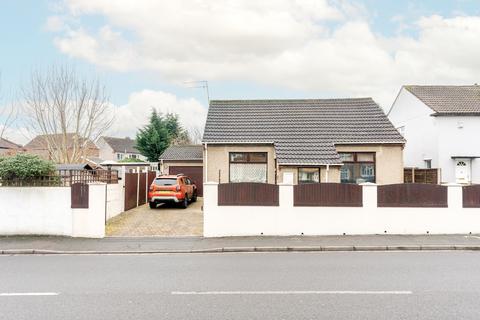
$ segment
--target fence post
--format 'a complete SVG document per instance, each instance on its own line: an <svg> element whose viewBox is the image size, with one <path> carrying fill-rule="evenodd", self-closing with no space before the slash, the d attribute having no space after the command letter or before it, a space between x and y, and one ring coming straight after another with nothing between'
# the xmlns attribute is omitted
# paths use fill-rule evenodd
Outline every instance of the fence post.
<svg viewBox="0 0 480 320"><path fill-rule="evenodd" d="M445 184L448 188L447 194L448 196L448 208L451 209L462 209L463 207L463 194L462 185L454 183L448 183L450 184Z"/></svg>
<svg viewBox="0 0 480 320"><path fill-rule="evenodd" d="M366 208L377 208L377 189L378 185L374 183L370 183L368 182L366 183L361 183L362 189L362 197L363 207Z"/></svg>

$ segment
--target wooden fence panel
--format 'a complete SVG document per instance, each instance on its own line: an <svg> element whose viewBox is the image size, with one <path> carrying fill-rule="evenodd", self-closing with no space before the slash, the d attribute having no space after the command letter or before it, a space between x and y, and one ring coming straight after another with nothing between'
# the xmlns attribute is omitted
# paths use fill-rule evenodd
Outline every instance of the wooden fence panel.
<svg viewBox="0 0 480 320"><path fill-rule="evenodd" d="M344 207L362 207L363 203L363 193L362 186L355 184L329 183L313 183L309 184L300 184L294 186L294 206L321 206Z"/></svg>
<svg viewBox="0 0 480 320"><path fill-rule="evenodd" d="M384 185L378 186L377 193L377 197L378 207L448 207L448 188L445 186L430 184L418 184L414 183L408 184L400 184Z"/></svg>
<svg viewBox="0 0 480 320"><path fill-rule="evenodd" d="M75 183L71 185L71 208L88 208L89 206L89 185L85 183Z"/></svg>
<svg viewBox="0 0 480 320"><path fill-rule="evenodd" d="M435 168L428 169L410 168L404 168L404 183L419 183L438 184L440 180L440 173L439 175L440 170Z"/></svg>
<svg viewBox="0 0 480 320"><path fill-rule="evenodd" d="M279 206L279 189L278 185L259 183L227 183L225 184L219 184L218 189L218 205L221 206Z"/></svg>
<svg viewBox="0 0 480 320"><path fill-rule="evenodd" d="M147 173L140 173L139 184L139 193L138 198L139 196L138 203L140 205L142 205L146 203L146 195L147 189L146 185L147 179L146 180Z"/></svg>
<svg viewBox="0 0 480 320"><path fill-rule="evenodd" d="M466 208L480 208L480 185L473 185L469 186L465 186L462 188L463 196L463 207Z"/></svg>
<svg viewBox="0 0 480 320"><path fill-rule="evenodd" d="M155 178L156 178L156 172L154 171L149 171L148 174L148 187L150 187L150 186Z"/></svg>
<svg viewBox="0 0 480 320"><path fill-rule="evenodd" d="M138 178L138 174L136 173L125 173L125 211L135 208L137 205L137 196Z"/></svg>

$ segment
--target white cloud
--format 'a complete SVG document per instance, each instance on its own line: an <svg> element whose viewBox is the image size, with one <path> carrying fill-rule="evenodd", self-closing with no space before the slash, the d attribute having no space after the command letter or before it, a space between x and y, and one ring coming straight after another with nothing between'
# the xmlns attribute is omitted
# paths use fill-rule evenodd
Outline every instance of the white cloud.
<svg viewBox="0 0 480 320"><path fill-rule="evenodd" d="M203 129L204 124L206 117L206 110L199 101L192 98L182 99L170 93L159 91L147 90L131 93L127 104L115 108L115 121L113 125L109 130L108 134L121 137L126 136L135 137L137 130L147 124L152 108L164 114L169 113L174 113L178 114L180 122L186 129Z"/></svg>
<svg viewBox="0 0 480 320"><path fill-rule="evenodd" d="M400 85L407 83L477 83L480 70L480 17L466 16L447 18L439 16L423 17L414 26L417 36L401 35L386 37L372 30L363 8L355 7L348 0L337 1L335 5L325 0L208 1L204 0L156 1L111 0L66 0L67 14L80 21L83 15L104 15L106 23L97 30L91 31L80 25L70 24L69 30L58 34L55 43L63 53L120 71L154 71L164 78L178 82L190 79L249 81L311 91L320 96L325 93L341 96L372 96L386 107L391 103Z"/></svg>

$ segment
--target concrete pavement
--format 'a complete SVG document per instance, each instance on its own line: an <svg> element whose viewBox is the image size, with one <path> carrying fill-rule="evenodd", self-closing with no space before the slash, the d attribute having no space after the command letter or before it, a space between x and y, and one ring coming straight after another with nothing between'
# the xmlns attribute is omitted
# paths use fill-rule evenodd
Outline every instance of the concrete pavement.
<svg viewBox="0 0 480 320"><path fill-rule="evenodd" d="M297 253L188 254L136 255L0 256L0 318L5 320L66 319L241 319L443 319L478 319L480 294L480 252L450 252L353 252Z"/></svg>
<svg viewBox="0 0 480 320"><path fill-rule="evenodd" d="M0 237L0 254L57 253L150 253L227 252L274 251L366 251L399 250L480 250L480 236L476 235L369 235L365 236L321 236L313 237L307 236L285 237L240 237L218 238L188 237L116 237L100 239L89 239L58 237L25 237L21 236L9 237Z"/></svg>

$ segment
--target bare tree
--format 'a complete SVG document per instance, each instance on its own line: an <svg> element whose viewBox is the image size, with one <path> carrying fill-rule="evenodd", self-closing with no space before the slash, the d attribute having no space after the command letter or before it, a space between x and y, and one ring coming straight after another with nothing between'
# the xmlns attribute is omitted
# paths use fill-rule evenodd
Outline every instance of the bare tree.
<svg viewBox="0 0 480 320"><path fill-rule="evenodd" d="M41 142L52 160L57 163L78 163L88 155L89 146L110 127L113 121L113 113L103 86L96 80L90 80L79 76L72 67L65 66L51 66L47 72L33 71L28 85L23 88L23 97L25 101L26 114L29 124L29 130L35 135L41 135Z"/></svg>
<svg viewBox="0 0 480 320"><path fill-rule="evenodd" d="M17 110L12 103L7 106L2 104L0 98L0 139L4 138L6 132L8 128L10 128L17 118L18 114ZM1 91L1 81L0 83L0 93Z"/></svg>
<svg viewBox="0 0 480 320"><path fill-rule="evenodd" d="M201 144L202 140L202 130L198 127L193 127L188 130L189 137L192 144Z"/></svg>

